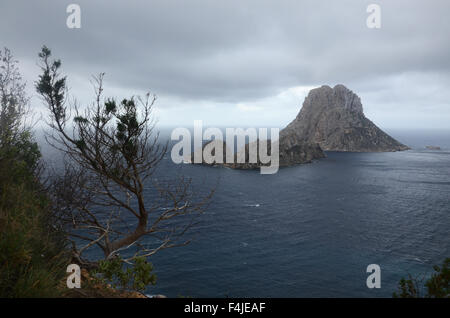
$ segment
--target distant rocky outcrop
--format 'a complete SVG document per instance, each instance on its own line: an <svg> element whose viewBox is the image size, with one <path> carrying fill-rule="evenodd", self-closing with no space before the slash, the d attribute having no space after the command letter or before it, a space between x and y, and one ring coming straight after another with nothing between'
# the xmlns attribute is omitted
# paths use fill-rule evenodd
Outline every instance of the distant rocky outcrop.
<svg viewBox="0 0 450 318"><path fill-rule="evenodd" d="M441 147L437 146L426 146L426 149L429 150L436 150L434 151L438 150L437 151L441 150Z"/></svg>
<svg viewBox="0 0 450 318"><path fill-rule="evenodd" d="M384 132L364 115L362 105L359 97L343 85L337 85L333 88L324 86L311 90L304 102L301 110L295 119L285 128L280 132L279 141L279 167L307 163L325 157L324 151L367 152L389 152L406 150L410 148L399 142ZM232 163L226 161L226 153L232 152L222 140L215 140L203 145L202 149L196 151L203 151L207 146L213 149L223 148L223 163L208 162L203 159L202 164L213 165L221 165L236 169L255 169L268 164L262 164L258 156L256 163L249 163L249 144L239 151L244 152L245 163L238 162L236 153ZM191 160L194 162L194 152ZM270 141L267 146L270 150Z"/></svg>
<svg viewBox="0 0 450 318"><path fill-rule="evenodd" d="M360 98L354 93L343 85L337 85L333 88L328 86L324 86L311 90L305 100L302 109L294 120L284 129L280 133L281 138L287 137L297 143L304 143L311 144L318 143L324 151L370 152L381 152L400 151L409 149L409 148L388 135L380 129L364 115Z"/></svg>
<svg viewBox="0 0 450 318"><path fill-rule="evenodd" d="M318 159L326 157L324 153L318 144L312 144L301 142L297 140L291 140L291 136L285 136L279 139L279 166L283 167L312 162L314 159ZM239 150L239 152L244 152L243 155L245 159L243 163L237 161L238 154L233 152L233 162L227 162L226 157L226 152L232 152L223 140L214 140L203 145L202 152L207 147L212 147L206 151L211 151L211 155L215 156L215 149L221 149L218 147L222 147L223 158L221 159L222 163L212 162L207 162L204 157L202 164L207 165L216 165L225 166L234 169L257 169L263 166L268 166L271 164L263 164L258 154L255 164L250 162L249 153L250 144L246 144L244 148ZM271 154L271 143L269 139L267 143L268 154ZM256 141L256 149L259 155L258 141ZM194 152L190 161L194 162Z"/></svg>
<svg viewBox="0 0 450 318"><path fill-rule="evenodd" d="M319 144L312 142L306 142L299 140L293 136L287 135L281 135L280 131L280 141L279 145L280 151L280 166L290 166L300 164L309 163L316 159L320 159L325 157L325 154L319 145Z"/></svg>

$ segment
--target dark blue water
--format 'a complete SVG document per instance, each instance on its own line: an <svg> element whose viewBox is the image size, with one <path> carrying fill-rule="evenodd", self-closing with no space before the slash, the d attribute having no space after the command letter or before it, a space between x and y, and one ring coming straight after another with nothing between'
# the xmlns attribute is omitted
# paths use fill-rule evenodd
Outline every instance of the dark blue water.
<svg viewBox="0 0 450 318"><path fill-rule="evenodd" d="M359 297L391 296L401 276L431 272L431 266L450 256L450 152L444 150L439 152L422 150L423 146L438 141L423 134L405 134L402 140L418 149L399 153L327 153L328 157L312 164L282 169L275 175L261 175L256 171L239 171L222 168L183 165L182 173L200 181L206 192L220 178L219 185L210 208L202 217L199 225L191 234L194 240L189 246L163 251L151 258L159 278L157 285L149 289L148 293L161 293L169 296L218 297L338 297L342 296ZM381 290L371 290L366 287L366 266L373 263L381 265ZM441 138L439 145L447 145L449 140Z"/></svg>
<svg viewBox="0 0 450 318"><path fill-rule="evenodd" d="M328 153L327 158L311 164L281 169L276 175L262 175L257 171L243 171L192 165L174 165L169 158L162 163L159 178L169 178L177 172L193 178L195 190L205 193L217 185L216 192L209 208L199 220L199 224L186 235L194 240L187 246L160 251L151 258L158 278L157 285L148 289L147 294L164 294L168 296L219 297L390 297L400 278L409 274L430 273L433 265L450 256L450 139L448 134L429 136L404 132L394 136L416 149L410 151L394 153ZM381 266L381 289L366 288L367 266L373 263ZM429 144L443 146L443 151L426 151L424 146Z"/></svg>

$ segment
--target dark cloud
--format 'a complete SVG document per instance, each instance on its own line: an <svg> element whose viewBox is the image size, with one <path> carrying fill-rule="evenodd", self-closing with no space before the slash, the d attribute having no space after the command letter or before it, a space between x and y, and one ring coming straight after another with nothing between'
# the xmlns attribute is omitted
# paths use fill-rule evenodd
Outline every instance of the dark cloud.
<svg viewBox="0 0 450 318"><path fill-rule="evenodd" d="M160 95L194 101L198 100L219 103L237 103L275 96L291 87L343 83L356 91L361 90L373 95L379 82L408 73L418 74L411 90L420 89L421 74L429 80L445 79L448 83L450 67L448 34L450 30L450 1L423 1L377 1L382 10L382 29L368 29L366 25L366 7L373 1L349 0L336 1L262 0L236 0L226 1L190 0L132 1L90 0L76 1L82 8L82 29L72 30L66 27L66 6L75 1L21 0L3 0L0 5L0 44L11 48L18 58L35 63L37 52L43 43L52 48L55 55L62 57L65 69L71 76L83 78L105 71L111 84L117 87L144 90L150 89ZM437 83L426 83L428 87L441 87Z"/></svg>

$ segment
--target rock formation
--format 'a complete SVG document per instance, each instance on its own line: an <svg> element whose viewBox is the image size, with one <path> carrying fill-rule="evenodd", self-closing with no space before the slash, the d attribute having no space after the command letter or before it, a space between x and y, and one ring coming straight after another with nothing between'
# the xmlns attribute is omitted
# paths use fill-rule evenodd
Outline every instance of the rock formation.
<svg viewBox="0 0 450 318"><path fill-rule="evenodd" d="M305 100L302 109L294 120L280 132L279 143L279 167L307 163L325 157L324 151L367 152L386 152L407 150L409 148L391 137L380 129L364 115L360 98L353 92L342 85L337 85L333 88L324 86L311 90ZM235 169L255 169L263 165L258 158L256 163L249 163L249 143L243 149L245 156L245 163L239 163L235 154L233 163L226 163L226 153L231 151L222 140L216 140L203 145L202 151L206 147L214 142L216 147L223 147L223 163L209 162L203 161L203 164L212 165L220 164ZM195 155L192 154L192 162ZM270 150L270 141L268 146Z"/></svg>
<svg viewBox="0 0 450 318"><path fill-rule="evenodd" d="M282 167L300 164L309 163L316 159L324 158L326 156L318 144L310 144L294 140L290 140L290 136L280 138L279 149L279 166ZM244 164L237 161L237 154L233 154L234 160L231 164L226 162L226 153L232 151L229 147L227 147L225 142L220 140L215 140L204 144L201 151L202 151L209 145L216 147L211 151L211 155L215 155L215 150L222 146L223 152L223 156L222 163L210 162L206 162L204 158L202 164L207 165L219 165L228 167L234 169L256 169L270 164L262 164L258 155L256 163L250 163L249 156L249 144L246 144L244 149L239 150L244 152L245 160ZM271 144L269 139L267 146L269 154L271 150ZM191 159L194 163L194 152ZM259 150L257 145L256 149Z"/></svg>
<svg viewBox="0 0 450 318"><path fill-rule="evenodd" d="M317 143L305 142L296 139L289 135L280 135L279 151L280 155L280 167L286 166L290 166L298 164L309 163L316 159L324 158L325 156L324 152Z"/></svg>
<svg viewBox="0 0 450 318"><path fill-rule="evenodd" d="M437 146L426 146L426 149L429 150L441 150L441 147Z"/></svg>
<svg viewBox="0 0 450 318"><path fill-rule="evenodd" d="M324 86L311 90L305 100L302 108L294 121L293 121L284 129L280 133L281 138L289 137L289 140L311 144L318 143L324 151L372 152L381 152L400 151L409 149L408 147L395 140L380 129L364 115L362 105L359 97L349 89L342 85L337 85L333 88L328 86Z"/></svg>

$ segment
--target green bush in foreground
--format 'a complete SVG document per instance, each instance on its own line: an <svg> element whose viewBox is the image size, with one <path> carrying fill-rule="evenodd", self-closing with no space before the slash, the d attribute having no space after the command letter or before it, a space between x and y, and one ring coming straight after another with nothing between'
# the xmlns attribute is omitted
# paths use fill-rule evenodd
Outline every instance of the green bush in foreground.
<svg viewBox="0 0 450 318"><path fill-rule="evenodd" d="M151 264L147 262L145 257L137 257L132 265L124 268L124 263L120 256L118 256L108 260L101 260L98 264L98 268L92 272L98 281L109 284L114 288L124 290L129 290L144 291L149 284L155 285L156 281L156 275L152 273L153 268Z"/></svg>
<svg viewBox="0 0 450 318"><path fill-rule="evenodd" d="M64 237L52 227L47 200L45 196L39 189L39 185L30 172L27 165L24 161L3 157L0 161L0 290L0 297L52 297L59 296L57 286L64 277L68 259L64 247Z"/></svg>
<svg viewBox="0 0 450 318"><path fill-rule="evenodd" d="M393 295L394 298L417 298L421 297L430 298L450 298L450 258L446 258L444 261L442 266L435 265L433 268L435 272L431 276L425 283L424 286L426 289L426 293L422 296L421 290L423 289L421 285L420 280L414 278L410 275L408 279L402 278L399 283L398 292L394 292Z"/></svg>
<svg viewBox="0 0 450 318"><path fill-rule="evenodd" d="M32 135L30 128L25 124L29 100L25 92L25 85L18 69L18 63L13 57L10 51L6 48L0 51L0 297L46 297L59 296L58 286L64 276L67 263L64 244L65 240L63 235L52 227L53 220L47 197L39 181L39 162L41 155L39 148Z"/></svg>

